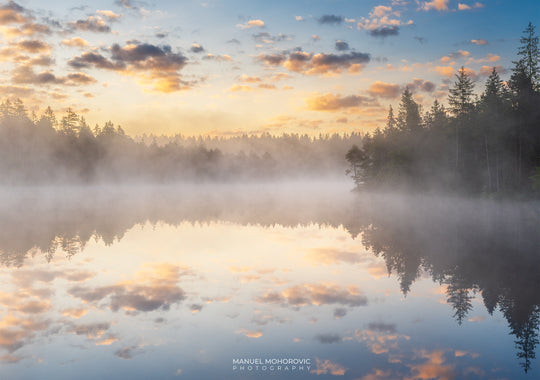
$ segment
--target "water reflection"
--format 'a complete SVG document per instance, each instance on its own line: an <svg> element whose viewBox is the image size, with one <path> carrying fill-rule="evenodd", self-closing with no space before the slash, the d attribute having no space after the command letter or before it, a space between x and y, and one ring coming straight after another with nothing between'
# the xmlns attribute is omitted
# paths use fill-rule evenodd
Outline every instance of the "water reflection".
<svg viewBox="0 0 540 380"><path fill-rule="evenodd" d="M116 358L130 360L157 353L162 345L195 340L201 344L197 357L199 372L203 362L230 361L202 344L213 339L224 353L243 355L280 349L264 339L284 339L301 348L286 348L291 353L313 352L313 367L306 376L356 374L373 378L426 377L451 378L457 376L472 378L489 377L489 364L468 366L457 373L455 360L477 361L480 354L470 349L412 345L422 335L392 319L394 307L400 307L386 273L394 274L412 306L426 276L439 285L460 330L486 317L470 314L478 295L489 314L502 313L509 327L519 362L525 372L530 372L538 342L540 303L540 236L538 232L540 209L537 204L375 194L352 194L342 184L309 186L265 186L198 188L95 189L43 189L37 194L30 190L4 193L0 216L0 247L4 278L0 294L2 317L0 324L0 359L4 362L18 362L33 355L29 349L60 335L71 347L112 346ZM364 355L353 344L362 344L372 357L362 362L363 368L354 368L351 355ZM191 331L183 331L181 338L168 328L180 328L189 315L198 316ZM433 308L426 303L421 308L411 326L421 322ZM154 243L150 252L140 241L147 233ZM219 370L207 368L206 378L221 377ZM330 347L336 352L334 357L323 357ZM140 331L141 338L135 339L129 328ZM122 247L122 251L106 252L106 247ZM188 367L170 372L190 373Z"/></svg>

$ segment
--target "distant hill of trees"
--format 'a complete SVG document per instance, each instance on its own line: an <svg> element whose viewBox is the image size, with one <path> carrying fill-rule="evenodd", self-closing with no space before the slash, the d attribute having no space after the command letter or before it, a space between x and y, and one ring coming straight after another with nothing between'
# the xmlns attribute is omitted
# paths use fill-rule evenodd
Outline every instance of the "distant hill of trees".
<svg viewBox="0 0 540 380"><path fill-rule="evenodd" d="M267 134L226 139L210 138L187 138L179 136L159 140L153 136L135 139L127 135L121 127L109 122L91 129L84 118L69 110L59 121L49 106L41 116L29 115L22 101L18 99L14 101L6 100L0 106L0 184L22 184L112 182L149 182L263 180L293 177L342 177L348 164L342 154L353 144L361 144L361 135L356 133L348 135L321 135L316 138L295 134L287 134L277 137Z"/></svg>
<svg viewBox="0 0 540 380"><path fill-rule="evenodd" d="M401 186L426 189L432 188L471 193L540 193L540 59L539 40L535 33L535 28L530 22L524 32L510 79L504 82L494 68L486 82L484 90L479 97L474 95L474 84L464 67L460 69L449 92L447 108L436 100L430 110L423 114L408 88L403 92L397 115L390 106L386 126L365 137L361 147L353 146L346 154L352 176L359 187Z"/></svg>

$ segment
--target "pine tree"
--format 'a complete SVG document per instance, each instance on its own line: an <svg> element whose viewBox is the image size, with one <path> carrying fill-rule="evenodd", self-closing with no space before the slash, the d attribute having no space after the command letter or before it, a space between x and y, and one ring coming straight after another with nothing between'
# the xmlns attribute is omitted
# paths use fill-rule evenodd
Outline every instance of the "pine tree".
<svg viewBox="0 0 540 380"><path fill-rule="evenodd" d="M454 83L454 87L449 90L449 96L448 98L451 112L457 117L463 116L471 112L474 107L474 101L473 97L474 89L474 84L464 67L462 66L456 76L456 82Z"/></svg>
<svg viewBox="0 0 540 380"><path fill-rule="evenodd" d="M524 34L520 39L521 46L518 51L518 55L522 58L518 61L521 61L523 65L525 73L528 77L536 90L540 90L540 66L539 68L540 58L539 39L535 32L535 27L530 21L527 27L523 32Z"/></svg>
<svg viewBox="0 0 540 380"><path fill-rule="evenodd" d="M386 133L391 132L395 130L397 126L397 122L394 116L394 114L392 106L390 104L387 118L387 122L385 130Z"/></svg>
<svg viewBox="0 0 540 380"><path fill-rule="evenodd" d="M474 107L473 93L474 89L474 84L462 65L456 77L454 87L450 88L448 100L449 100L450 110L457 120L454 120L455 128L455 166L456 170L459 170L462 164L462 139L463 129L467 126L468 122L467 119Z"/></svg>
<svg viewBox="0 0 540 380"><path fill-rule="evenodd" d="M402 94L398 113L397 124L400 130L410 132L416 132L422 128L420 113L419 105L414 101L412 92L407 87Z"/></svg>

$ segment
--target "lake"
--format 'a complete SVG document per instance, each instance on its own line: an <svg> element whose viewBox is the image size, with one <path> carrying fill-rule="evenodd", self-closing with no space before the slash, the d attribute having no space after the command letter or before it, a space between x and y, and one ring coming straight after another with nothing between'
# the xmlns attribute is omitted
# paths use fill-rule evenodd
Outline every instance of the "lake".
<svg viewBox="0 0 540 380"><path fill-rule="evenodd" d="M538 379L540 363L535 357L538 341L540 306L540 206L538 202L514 202L422 195L351 192L349 182L311 182L278 184L152 186L8 188L0 191L2 202L0 208L0 379L84 379L107 378L144 379L327 379Z"/></svg>

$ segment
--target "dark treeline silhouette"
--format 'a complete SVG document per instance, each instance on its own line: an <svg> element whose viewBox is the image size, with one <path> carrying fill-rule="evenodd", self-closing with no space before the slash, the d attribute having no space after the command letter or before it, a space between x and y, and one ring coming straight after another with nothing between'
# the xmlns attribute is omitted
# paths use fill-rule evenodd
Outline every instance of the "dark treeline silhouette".
<svg viewBox="0 0 540 380"><path fill-rule="evenodd" d="M460 69L449 92L447 108L436 100L430 110L424 113L408 88L403 92L397 113L390 107L385 127L364 138L362 147L353 146L345 156L351 165L351 173L358 186L391 186L402 185L406 187L443 189L471 193L540 193L540 61L539 40L535 33L535 28L530 22L521 39L521 45L518 51L519 60L515 62L510 79L503 82L495 68L487 80L482 94L478 97L474 95L474 83L464 66Z"/></svg>
<svg viewBox="0 0 540 380"><path fill-rule="evenodd" d="M303 186L243 185L240 192L237 185L220 185L211 188L199 186L141 187L134 191L128 187L109 186L101 188L82 186L79 192L61 187L44 188L38 192L29 187L17 193L7 190L1 195L0 212L0 263L5 266L22 266L29 255L44 255L48 260L61 253L71 256L80 253L93 238L108 245L120 240L133 226L146 223L176 225L187 222L198 225L221 221L247 225L299 227L314 224L336 227L344 226L354 238L361 236L363 245L375 255L384 259L389 273L397 276L403 294L411 293L414 282L427 272L435 282L446 285L447 300L458 323L465 323L475 294L480 294L487 310L492 313L499 308L508 322L510 333L514 336L518 357L525 370L529 371L537 345L540 307L540 237L538 233L540 206L538 202L515 202L480 199L473 200L447 197L380 194L365 194L358 196L340 187L320 184L307 183ZM359 254L357 263L364 259Z"/></svg>
<svg viewBox="0 0 540 380"><path fill-rule="evenodd" d="M254 180L309 176L341 176L348 164L342 155L350 145L361 141L360 134L340 135L322 135L317 138L311 138L305 135L287 134L277 137L266 134L228 139L194 138L184 138L177 136L159 144L155 141L136 140L126 134L122 128L110 122L90 128L85 119L70 110L58 121L50 107L40 116L29 116L22 101L18 99L14 101L6 100L0 106L0 182L6 184L140 181L149 182L194 181L216 181L246 179Z"/></svg>

